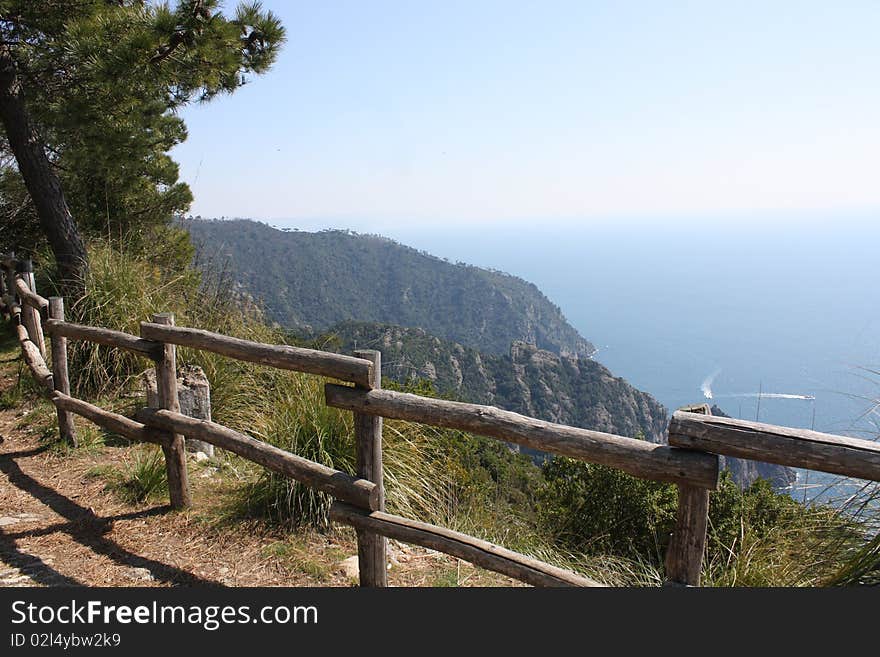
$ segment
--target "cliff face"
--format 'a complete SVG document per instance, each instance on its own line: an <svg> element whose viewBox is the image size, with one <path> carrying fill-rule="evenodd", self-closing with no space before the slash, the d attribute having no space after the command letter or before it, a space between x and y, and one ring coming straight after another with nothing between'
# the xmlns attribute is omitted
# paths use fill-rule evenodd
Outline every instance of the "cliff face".
<svg viewBox="0 0 880 657"><path fill-rule="evenodd" d="M501 400L513 410L550 421L633 437L642 437L654 443L663 442L667 426L667 413L665 408L647 393L637 390L622 378L613 376L607 368L592 360L552 354L524 343L513 343L508 358L498 360L495 378L503 378L509 363L516 385L515 389L519 394Z"/></svg>
<svg viewBox="0 0 880 657"><path fill-rule="evenodd" d="M282 326L301 332L320 333L343 321L354 320L423 328L433 335L491 354L506 354L512 341L523 341L558 354L590 356L596 349L567 322L559 309L531 283L505 273L462 264L454 264L381 237L341 231L306 232L277 230L267 225L247 220L221 221L186 220L181 223L189 231L198 253L197 263L204 268L222 270L241 285L244 291L263 302L268 315Z"/></svg>
<svg viewBox="0 0 880 657"><path fill-rule="evenodd" d="M383 352L383 374L396 381L404 383L417 379L429 380L438 392L466 401L491 405L549 421L660 442L664 441L667 424L667 410L648 394L634 388L621 378L615 377L602 365L590 359L571 355L562 356L523 342L513 342L507 354L485 354L459 344L435 337L423 330L375 324L347 322L336 327L332 333L336 347L343 351L359 348L376 348Z"/></svg>

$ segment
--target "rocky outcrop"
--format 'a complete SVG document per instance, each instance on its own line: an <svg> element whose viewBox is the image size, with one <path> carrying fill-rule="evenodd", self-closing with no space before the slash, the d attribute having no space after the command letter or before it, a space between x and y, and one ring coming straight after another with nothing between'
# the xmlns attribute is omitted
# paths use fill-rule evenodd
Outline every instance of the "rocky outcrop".
<svg viewBox="0 0 880 657"><path fill-rule="evenodd" d="M482 353L459 344L439 339L423 330L375 324L348 322L335 327L333 341L342 352L357 348L377 348L383 351L383 374L400 383L428 379L438 392L461 400L492 405L549 421L645 439L658 443L664 441L667 424L667 410L647 393L641 392L597 362L577 355L560 355L521 341L514 341L505 355Z"/></svg>

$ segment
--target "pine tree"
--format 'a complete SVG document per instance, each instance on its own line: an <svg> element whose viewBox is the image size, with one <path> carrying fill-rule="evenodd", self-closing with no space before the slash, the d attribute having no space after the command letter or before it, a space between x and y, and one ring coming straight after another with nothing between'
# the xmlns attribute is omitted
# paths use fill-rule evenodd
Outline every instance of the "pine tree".
<svg viewBox="0 0 880 657"><path fill-rule="evenodd" d="M81 292L88 262L82 234L124 236L128 242L144 240L188 208L193 196L167 152L186 138L186 126L176 112L189 102L209 100L236 90L248 81L248 76L268 71L285 39L281 21L258 2L240 4L231 16L224 15L217 0L180 0L173 5L133 0L0 0L0 115L7 137L0 150L15 157L0 172L0 216L9 217L10 225L25 225L36 217L55 258L68 294Z"/></svg>

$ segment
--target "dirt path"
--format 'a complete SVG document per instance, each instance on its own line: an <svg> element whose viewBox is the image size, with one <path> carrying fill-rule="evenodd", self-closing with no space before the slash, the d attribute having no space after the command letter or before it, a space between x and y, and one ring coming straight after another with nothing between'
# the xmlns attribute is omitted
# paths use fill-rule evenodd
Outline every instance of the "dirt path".
<svg viewBox="0 0 880 657"><path fill-rule="evenodd" d="M316 585L349 585L349 580L341 572L333 573L331 560L320 568L311 562L307 567L311 574L297 571L297 560L272 558L271 552L288 538L251 523L240 522L223 528L207 523L198 510L174 514L167 506L123 504L114 493L105 490L106 481L90 474L97 465L107 467L124 460L126 450L107 448L91 453L59 454L37 436L15 426L22 421L12 410L0 412L0 558L0 586L60 585L119 586L206 585L276 585L293 586ZM344 555L349 549L346 541L316 534L297 537L302 553ZM294 547L281 551L288 558Z"/></svg>
<svg viewBox="0 0 880 657"><path fill-rule="evenodd" d="M124 469L136 445L106 445L70 451L59 445L54 435L40 436L37 431L51 411L49 403L26 399L0 411L0 586L352 586L357 574L351 570L356 548L353 532L345 528L326 534L310 531L289 534L259 521L223 518L218 509L231 484L213 468L191 462L190 473L195 505L185 512L174 512L160 503L134 505L124 502L99 473ZM512 581L434 552L391 543L389 584L400 586L510 585ZM16 351L0 351L0 396L19 383Z"/></svg>

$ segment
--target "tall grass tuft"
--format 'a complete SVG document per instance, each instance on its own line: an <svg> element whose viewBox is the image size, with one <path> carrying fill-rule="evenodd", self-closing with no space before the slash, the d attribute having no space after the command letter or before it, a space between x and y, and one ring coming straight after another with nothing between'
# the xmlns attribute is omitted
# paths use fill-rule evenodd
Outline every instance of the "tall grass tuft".
<svg viewBox="0 0 880 657"><path fill-rule="evenodd" d="M138 503L167 494L168 490L167 474L164 457L160 448L150 445L139 447L136 451L134 459L125 466L118 480L112 483L111 487L124 499L129 502Z"/></svg>
<svg viewBox="0 0 880 657"><path fill-rule="evenodd" d="M84 296L67 304L66 313L69 320L95 326L99 326L138 335L140 322L150 320L153 313L174 312L177 325L194 326L246 338L270 342L277 340L281 333L267 325L257 307L234 294L232 285L228 278L203 275L191 268L167 267L162 257L131 254L123 245L97 240L89 244L90 267ZM69 365L72 375L72 385L76 393L89 396L119 393L150 364L142 357L120 350L72 340L69 344ZM181 352L181 361L203 361L209 366L211 359Z"/></svg>
<svg viewBox="0 0 880 657"><path fill-rule="evenodd" d="M104 242L99 241L90 243L90 269L86 283L85 297L67 303L66 315L72 321L124 331L135 335L139 335L139 322L149 320L153 313L171 311L181 315L198 282L196 274L187 272L166 272L158 265L144 258L137 258ZM117 393L125 388L133 377L145 368L146 362L140 357L122 350L99 346L83 341L70 341L69 346L69 364L72 388L76 394L86 397Z"/></svg>
<svg viewBox="0 0 880 657"><path fill-rule="evenodd" d="M259 411L250 421L250 433L269 443L298 455L351 474L355 473L355 454L353 417L351 413L331 408L324 403L323 380L306 375L272 371L259 377L260 390ZM447 499L452 488L448 473L448 459L439 453L429 430L404 423L386 422L383 440L384 471L387 508L393 512L432 520L448 517ZM332 500L329 496L265 470L261 475L244 490L241 500L242 508L267 516L291 528L306 524L323 529L329 527L329 508Z"/></svg>
<svg viewBox="0 0 880 657"><path fill-rule="evenodd" d="M785 587L824 586L844 565L861 541L861 534L856 525L829 509L819 514L809 514L779 521L778 525L763 532L755 532L744 519L742 533L728 543L722 544L716 541L709 551L710 557L704 565L704 585L713 586Z"/></svg>
<svg viewBox="0 0 880 657"><path fill-rule="evenodd" d="M252 428L251 433L262 440L303 457L351 473L354 469L354 455L350 414L340 413L323 405L323 389L319 382L304 375L288 373L278 373L263 377L267 386L253 392L263 397L260 403L263 413L258 426ZM259 478L244 489L242 499L243 507L289 527L307 524L322 528L327 528L331 498L307 486L268 471L263 471Z"/></svg>
<svg viewBox="0 0 880 657"><path fill-rule="evenodd" d="M835 573L825 580L824 584L830 586L863 585L880 585L880 482L863 482L854 494L850 493L840 505L841 512L860 525L864 531L865 540L854 549L849 550L850 555ZM859 419L864 422L869 438L876 441L880 440L880 369L873 367L861 367L865 379L874 385L875 391L866 395L858 396L866 405Z"/></svg>
<svg viewBox="0 0 880 657"><path fill-rule="evenodd" d="M841 563L838 569L822 583L827 586L880 585L880 482L865 482L855 494L851 494L841 505L840 512L862 528L864 538L860 543L847 551L849 557Z"/></svg>

